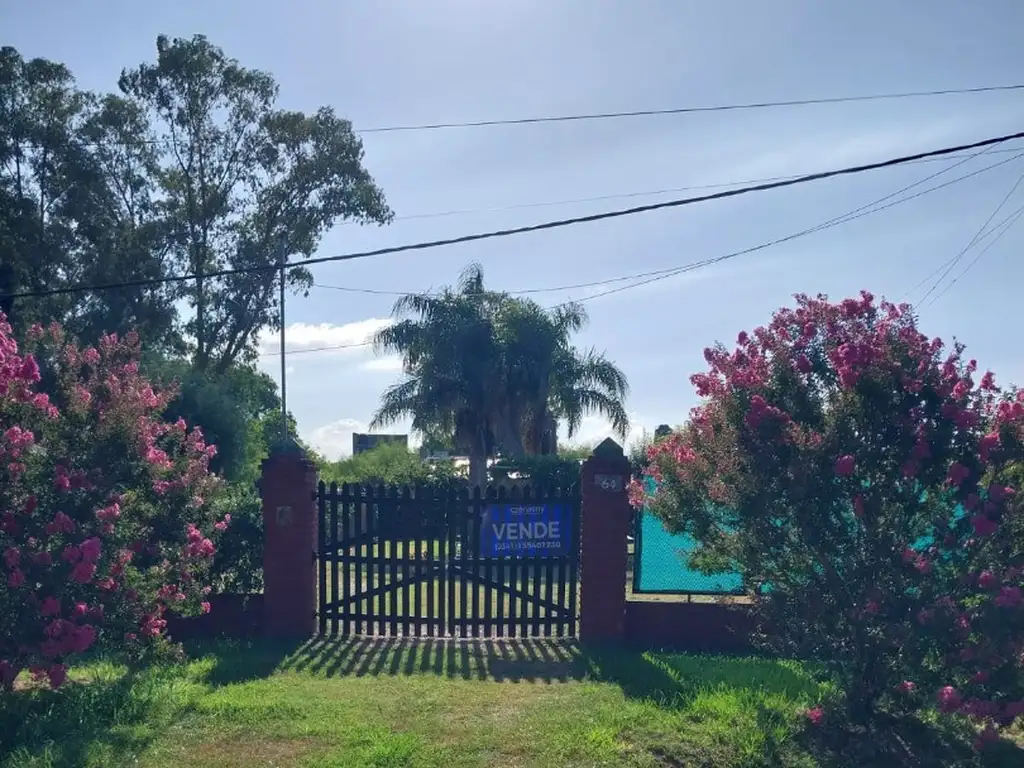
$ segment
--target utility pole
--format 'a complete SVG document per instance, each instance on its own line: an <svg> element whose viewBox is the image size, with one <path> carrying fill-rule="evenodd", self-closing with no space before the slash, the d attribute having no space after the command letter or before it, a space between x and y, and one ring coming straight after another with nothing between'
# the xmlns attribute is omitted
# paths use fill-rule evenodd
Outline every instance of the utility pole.
<svg viewBox="0 0 1024 768"><path fill-rule="evenodd" d="M282 445L287 445L290 437L289 432L286 383L286 338L285 334L286 318L285 313L286 289L286 271L285 267L287 259L285 237L282 235L279 245L278 256L278 261L280 277L279 293L280 311L280 346L281 368L281 393Z"/></svg>

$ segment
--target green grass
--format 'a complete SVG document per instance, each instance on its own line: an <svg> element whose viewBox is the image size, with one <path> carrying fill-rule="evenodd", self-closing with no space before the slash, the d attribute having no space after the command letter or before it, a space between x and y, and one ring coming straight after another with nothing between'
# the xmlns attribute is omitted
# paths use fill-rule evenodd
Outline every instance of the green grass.
<svg viewBox="0 0 1024 768"><path fill-rule="evenodd" d="M798 663L757 659L582 650L573 645L542 642L447 643L366 640L313 643L290 649L263 643L255 645L219 644L196 649L193 662L130 674L116 665L96 661L73 670L74 682L58 692L25 689L0 701L0 764L6 768L73 766L301 766L310 767L487 766L783 766L848 765L846 745L825 748L807 740L801 711L829 694ZM947 754L931 765L952 765Z"/></svg>

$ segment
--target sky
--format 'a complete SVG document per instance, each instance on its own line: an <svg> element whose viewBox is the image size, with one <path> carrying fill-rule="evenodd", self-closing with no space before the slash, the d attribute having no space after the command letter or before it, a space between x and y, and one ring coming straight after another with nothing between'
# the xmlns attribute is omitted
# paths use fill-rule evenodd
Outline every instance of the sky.
<svg viewBox="0 0 1024 768"><path fill-rule="evenodd" d="M328 104L358 130L400 125L658 109L1024 83L1024 5L1016 0L828 3L812 0L690 2L685 0L521 0L498 3L467 0L353 0L349 2L193 0L151 4L110 0L79 2L0 0L1 44L68 64L84 89L114 90L120 69L155 59L155 37L204 34L244 65L271 72L280 83L280 107L310 111ZM808 173L1024 131L1024 90L996 93L562 123L363 134L366 164L397 216L389 227L337 226L324 238L318 255L324 256L513 227L698 194L692 187ZM972 160L914 189L914 193L1006 159L1010 162L869 216L681 275L604 296L594 294L622 284L531 294L545 303L584 299L591 321L576 343L608 354L630 378L631 440L663 423L680 424L697 400L688 377L704 367L703 348L761 324L798 291L841 299L865 289L891 299L919 302L938 277L935 271L966 248L1024 173L1024 158L994 152ZM452 283L470 261L482 264L489 287L506 290L534 290L615 278L700 261L786 237L852 211L953 165L950 161L918 164L545 232L314 267L317 284L384 291L421 291ZM951 341L955 337L1003 383L1024 382L1018 303L1024 283L1024 223L971 248L919 308L922 331ZM383 390L401 376L398 361L359 348L287 355L288 399L303 438L332 458L351 452L351 432L365 430ZM388 322L394 296L317 288L288 302L287 350L360 343ZM606 422L587 418L572 442L590 445L611 433ZM267 337L260 366L278 377L277 338ZM1023 182L994 218L993 225L1024 204Z"/></svg>

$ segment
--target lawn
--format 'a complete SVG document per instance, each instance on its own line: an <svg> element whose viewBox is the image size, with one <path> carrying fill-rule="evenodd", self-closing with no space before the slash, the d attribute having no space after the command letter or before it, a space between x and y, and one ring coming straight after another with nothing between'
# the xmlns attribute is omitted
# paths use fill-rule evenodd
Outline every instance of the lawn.
<svg viewBox="0 0 1024 768"><path fill-rule="evenodd" d="M96 661L73 670L74 682L56 693L30 689L10 698L0 710L0 763L4 766L182 766L442 766L449 768L476 766L804 766L849 764L836 750L823 752L805 739L803 710L827 694L798 663L780 661L630 652L585 652L573 644L531 641L480 643L355 640L317 643L289 649L268 644L217 644L192 649L193 661L130 675L117 665Z"/></svg>

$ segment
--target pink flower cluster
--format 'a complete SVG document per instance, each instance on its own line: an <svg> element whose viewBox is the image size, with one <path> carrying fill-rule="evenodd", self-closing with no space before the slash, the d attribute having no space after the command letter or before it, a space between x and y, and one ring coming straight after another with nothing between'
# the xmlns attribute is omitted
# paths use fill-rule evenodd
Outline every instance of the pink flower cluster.
<svg viewBox="0 0 1024 768"><path fill-rule="evenodd" d="M174 391L157 391L138 373L138 337L105 336L96 348L77 349L57 326L31 328L27 338L46 349L48 377L58 381L56 402L68 403L63 414L37 386L42 376L34 355L21 353L4 318L0 314L0 600L15 610L0 626L0 689L10 688L21 669L57 687L66 679L69 660L94 646L102 637L122 639L137 648L138 638L158 643L166 628L165 610L193 613L209 610L204 582L215 549L211 536L227 527L231 516L216 521L205 500L216 494L219 482L208 468L216 449L204 441L201 431L160 418Z"/></svg>
<svg viewBox="0 0 1024 768"><path fill-rule="evenodd" d="M753 520L745 534L777 541L776 524L793 533L786 545L803 549L793 562L816 564L818 570L803 574L819 589L835 590L821 605L841 605L844 611L821 611L822 639L840 656L861 642L874 644L863 658L902 649L890 674L917 675L916 660L944 655L947 685L932 690L942 711L963 713L987 724L984 734L1022 714L1024 689L1024 561L1018 538L1024 531L1016 468L1024 468L1024 391L1003 394L990 371L978 376L978 362L964 359L962 344L947 350L942 340L921 334L910 306L877 301L867 292L835 304L822 297L796 296L796 306L777 311L768 325L740 334L732 351L721 345L704 350L709 369L690 378L701 400L686 427L650 448L645 475L659 487L652 493L640 478L630 484L630 501L684 521L698 516L701 529L720 532L699 544L726 559L738 558L766 583L784 583L791 574L758 571L777 566L746 539L737 547L726 530L738 518L703 509L707 500L743 510L738 524ZM905 697L915 696L925 685L900 676L881 687ZM842 518L850 543L827 550L840 531L834 515ZM850 574L873 574L868 583L850 583Z"/></svg>

